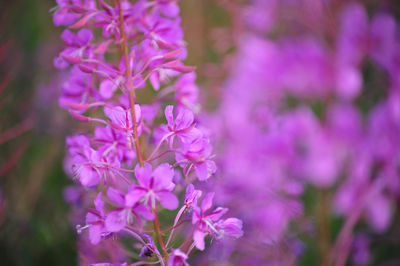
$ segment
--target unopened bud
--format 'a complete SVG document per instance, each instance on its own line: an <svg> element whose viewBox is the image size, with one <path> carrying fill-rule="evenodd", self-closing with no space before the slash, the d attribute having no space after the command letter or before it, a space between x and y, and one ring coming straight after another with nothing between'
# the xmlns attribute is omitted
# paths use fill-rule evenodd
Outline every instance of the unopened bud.
<svg viewBox="0 0 400 266"><path fill-rule="evenodd" d="M69 111L70 115L76 119L83 122L88 122L91 120L88 117L84 116L70 110Z"/></svg>
<svg viewBox="0 0 400 266"><path fill-rule="evenodd" d="M62 58L70 63L74 64L78 64L82 62L82 59L78 57L71 56L69 55L61 54Z"/></svg>

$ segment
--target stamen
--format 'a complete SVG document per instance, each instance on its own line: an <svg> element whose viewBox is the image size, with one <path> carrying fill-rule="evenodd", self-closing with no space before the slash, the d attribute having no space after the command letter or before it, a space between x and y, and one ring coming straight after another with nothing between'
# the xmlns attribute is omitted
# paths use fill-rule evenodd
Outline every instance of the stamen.
<svg viewBox="0 0 400 266"><path fill-rule="evenodd" d="M76 224L76 229L78 234L81 234L83 231L84 230L90 227L92 225L88 225L82 226L78 224L77 226Z"/></svg>

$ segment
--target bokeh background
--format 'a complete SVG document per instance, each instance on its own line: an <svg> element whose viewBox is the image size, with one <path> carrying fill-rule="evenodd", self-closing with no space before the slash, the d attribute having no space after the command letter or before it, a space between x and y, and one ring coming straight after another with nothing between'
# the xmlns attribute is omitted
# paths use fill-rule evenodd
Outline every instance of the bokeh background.
<svg viewBox="0 0 400 266"><path fill-rule="evenodd" d="M73 182L64 173L63 168L64 144L66 136L76 131L79 126L65 111L59 108L57 98L60 93L59 80L64 77L53 66L53 59L63 47L59 37L62 29L53 26L50 9L56 5L54 1L48 0L32 1L14 0L0 2L0 250L0 265L73 265L77 264L76 232L69 223L69 207L63 196L63 189ZM222 88L229 71L231 57L235 52L235 36L234 31L241 31L240 24L235 19L235 15L245 1L193 0L182 0L180 6L189 54L186 64L196 66L202 101L204 108L212 113L218 106L222 96ZM374 259L372 265L400 265L400 232L398 211L394 210L392 225L383 235L375 235L371 247ZM297 262L302 265L313 265L318 263L318 248L314 238L304 237L306 249ZM311 189L304 195L305 211L313 212L316 192ZM370 14L392 1L365 1ZM379 91L371 89L366 95L365 102L375 103L380 96ZM339 219L333 219L330 225L332 234L337 233L343 221ZM390 5L392 15L400 19L400 5ZM371 80L379 85L380 79L371 76ZM333 21L332 29L338 26Z"/></svg>

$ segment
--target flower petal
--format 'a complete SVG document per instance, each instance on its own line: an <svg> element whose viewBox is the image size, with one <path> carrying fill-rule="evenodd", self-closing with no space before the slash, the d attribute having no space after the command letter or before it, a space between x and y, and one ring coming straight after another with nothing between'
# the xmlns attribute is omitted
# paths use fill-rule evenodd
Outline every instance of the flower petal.
<svg viewBox="0 0 400 266"><path fill-rule="evenodd" d="M111 232L118 232L124 228L126 224L126 222L127 214L125 209L121 210L116 210L109 213L105 221L105 225L107 230Z"/></svg>
<svg viewBox="0 0 400 266"><path fill-rule="evenodd" d="M125 195L120 191L111 187L109 187L109 189L107 191L107 195L109 199L110 199L116 204L121 207L125 206Z"/></svg>
<svg viewBox="0 0 400 266"><path fill-rule="evenodd" d="M141 167L138 163L135 169L135 174L137 179L139 183L142 187L149 188L150 186L150 181L152 173L152 166L148 163L145 162L144 167Z"/></svg>
<svg viewBox="0 0 400 266"><path fill-rule="evenodd" d="M101 225L91 225L89 228L89 234L90 242L94 245L98 244L101 240L102 228L104 227Z"/></svg>
<svg viewBox="0 0 400 266"><path fill-rule="evenodd" d="M225 208L219 207L217 208L210 213L206 215L207 217L208 218L214 221L216 221L220 219L228 210L228 208Z"/></svg>
<svg viewBox="0 0 400 266"><path fill-rule="evenodd" d="M205 246L204 237L205 237L205 233L201 231L197 230L195 230L193 235L193 239L196 247L200 250L204 250Z"/></svg>
<svg viewBox="0 0 400 266"><path fill-rule="evenodd" d="M171 166L167 163L165 163L160 165L153 171L152 175L154 178L154 183L153 187L157 192L157 190L168 189L173 189L173 186L171 187L172 180L174 176L174 171Z"/></svg>
<svg viewBox="0 0 400 266"><path fill-rule="evenodd" d="M178 206L179 202L177 198L173 193L165 191L161 192L158 192L156 193L159 198L160 202L160 203L163 207L167 209L172 210L176 209Z"/></svg>
<svg viewBox="0 0 400 266"><path fill-rule="evenodd" d="M142 199L145 194L147 193L146 190L145 190L140 187L135 187L127 193L125 197L125 203L127 207L131 207Z"/></svg>
<svg viewBox="0 0 400 266"><path fill-rule="evenodd" d="M211 193L207 193L203 199L201 206L202 211L204 212L211 208L213 201L213 200L215 193L213 192L209 192Z"/></svg>
<svg viewBox="0 0 400 266"><path fill-rule="evenodd" d="M94 203L96 210L98 210L102 216L103 214L104 216L104 202L101 198L102 193L100 192L99 192L95 200L94 199Z"/></svg>
<svg viewBox="0 0 400 266"><path fill-rule="evenodd" d="M172 105L168 105L167 107L166 105L165 111L164 111L166 119L168 123L168 126L172 128L174 127L174 122L173 111L173 107Z"/></svg>
<svg viewBox="0 0 400 266"><path fill-rule="evenodd" d="M91 187L95 186L99 183L100 179L100 178L97 172L90 167L86 166L82 168L80 172L80 181L83 186L87 187Z"/></svg>
<svg viewBox="0 0 400 266"><path fill-rule="evenodd" d="M180 109L175 121L176 129L179 130L183 130L190 127L193 124L194 118L193 112L187 109Z"/></svg>

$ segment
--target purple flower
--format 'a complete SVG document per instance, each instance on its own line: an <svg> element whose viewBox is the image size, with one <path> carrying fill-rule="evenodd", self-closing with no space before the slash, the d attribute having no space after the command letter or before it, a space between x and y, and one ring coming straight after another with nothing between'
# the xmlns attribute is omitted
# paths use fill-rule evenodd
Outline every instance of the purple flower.
<svg viewBox="0 0 400 266"><path fill-rule="evenodd" d="M186 208L190 208L194 206L197 206L197 199L201 197L202 193L203 192L199 190L195 190L194 186L191 184L190 183L187 187L185 197L185 199L184 206L185 204Z"/></svg>
<svg viewBox="0 0 400 266"><path fill-rule="evenodd" d="M167 19L160 16L156 16L152 17L148 16L141 20L140 29L143 33L148 38L157 45L163 48L173 49L178 47L182 45L182 38L183 34L182 30L179 26L180 22L180 18L172 19Z"/></svg>
<svg viewBox="0 0 400 266"><path fill-rule="evenodd" d="M391 222L392 214L390 201L388 200L386 196L380 193L375 195L370 199L366 208L365 216L367 221L376 232L381 233L385 231L389 226Z"/></svg>
<svg viewBox="0 0 400 266"><path fill-rule="evenodd" d="M67 139L67 146L71 146L70 151L69 164L73 166L74 172L74 176L78 177L82 185L87 187L91 187L95 186L100 182L101 176L100 169L95 164L101 162L99 154L89 146L89 142L87 140L85 136L75 136ZM81 140L83 142L75 142Z"/></svg>
<svg viewBox="0 0 400 266"><path fill-rule="evenodd" d="M154 253L158 252L155 244L153 240L149 235L145 234L143 235L147 238L148 242L147 244L143 246L139 255L139 257L145 258L147 257L151 257Z"/></svg>
<svg viewBox="0 0 400 266"><path fill-rule="evenodd" d="M236 238L242 237L243 235L242 226L243 228L243 222L240 220L236 218L229 218L225 220L221 220L214 224L214 226L220 234L219 237L230 236Z"/></svg>
<svg viewBox="0 0 400 266"><path fill-rule="evenodd" d="M352 3L347 6L342 14L341 19L341 26L337 44L338 48L338 57L341 63L348 65L358 65L362 60L368 50L368 17L366 12L364 8L361 4L356 3Z"/></svg>
<svg viewBox="0 0 400 266"><path fill-rule="evenodd" d="M173 110L173 105L168 105L165 109L165 116L167 120L168 124L164 130L167 132L177 136L179 140L183 143L189 143L202 136L201 131L195 128L193 112L189 110L184 108L180 108L177 115L176 119L174 119ZM173 138L169 138L171 142Z"/></svg>
<svg viewBox="0 0 400 266"><path fill-rule="evenodd" d="M71 9L71 7L78 1L68 0L57 0L58 7L57 8L53 16L53 21L56 26L67 26L71 24L75 21L80 17L80 14L76 13L74 13ZM95 2L91 0L87 0L89 1L85 1L85 6L91 6L95 5Z"/></svg>
<svg viewBox="0 0 400 266"><path fill-rule="evenodd" d="M71 75L68 79L63 82L62 87L62 93L58 101L60 106L65 109L70 109L71 104L83 104L88 102L92 98L97 99L97 93L92 89L90 81L90 75L81 71L77 67L73 67L71 71Z"/></svg>
<svg viewBox="0 0 400 266"><path fill-rule="evenodd" d="M182 161L187 160L193 164L195 169L196 174L199 180L203 181L208 179L213 174L216 172L216 166L214 161L210 160L212 149L211 145L208 139L204 138L198 138L189 143L184 143L183 148L180 149L178 153L176 153L176 159L178 162Z"/></svg>
<svg viewBox="0 0 400 266"><path fill-rule="evenodd" d="M188 256L183 252L179 249L174 249L168 259L167 264L167 266L179 266L183 265L185 266L189 266L189 265L186 261L188 258Z"/></svg>
<svg viewBox="0 0 400 266"><path fill-rule="evenodd" d="M108 213L107 217L105 221L106 228L111 232L117 232L123 229L127 224L131 224L135 215L139 220L139 214L143 216L146 219L150 220L154 219L154 217L150 210L144 206L138 203L135 197L133 197L129 193L125 195L120 191L111 187L107 191L107 195L118 208Z"/></svg>
<svg viewBox="0 0 400 266"><path fill-rule="evenodd" d="M218 207L211 212L206 213L212 206L213 197L215 193L208 193L204 197L200 208L194 205L194 210L192 218L192 224L195 225L195 230L193 234L193 239L196 247L201 250L204 250L205 247L204 238L207 234L211 234L219 236L220 232L214 227L214 222L218 221L228 210L227 208Z"/></svg>
<svg viewBox="0 0 400 266"><path fill-rule="evenodd" d="M70 112L71 116L80 121L94 123L92 133L67 138L68 154L65 163L70 175L78 177L83 188L81 194L69 193L68 199L76 205L74 211L80 214L99 190L107 193L107 201L103 200L100 192L94 201L95 209L87 211L85 228L89 228L89 238L79 237L79 248L85 261L102 261L109 256L110 261L92 264L98 266L128 265L125 263L112 263L126 260L125 244L117 240L96 246L87 245L88 238L92 244L98 244L102 239L119 233L133 238L144 244L139 257L157 257L162 265L167 257L169 265L187 265L188 255L176 248L173 240L174 230L183 224L181 217L185 210L193 213L194 238L197 246L204 249L204 235L212 235L218 238L229 235L235 237L241 236L241 221L235 218L219 220L228 209L220 208L210 211L213 194L208 194L199 208L197 202L202 193L189 183L189 177L181 180L179 188L175 191L174 175L182 172L176 166L182 166L185 178L194 170L199 180L207 180L217 169L212 159L212 150L206 129L196 127L195 112L199 111L198 90L195 81L194 67L185 66L182 62L187 56L179 12L179 6L176 0L132 1L57 0L58 6L55 10L54 21L56 25L69 25L61 37L66 46L54 61L55 66L68 70L68 77L63 84L59 104ZM165 219L156 219L158 211L177 209L179 203L177 195L186 187L185 199L173 222L168 241L163 245L164 229L171 228ZM141 99L142 95L134 93L138 89L146 89L149 83L153 86L156 97L147 100ZM165 108L166 125L160 126L160 112L170 98L169 93L175 93L175 102ZM153 229L157 233L160 243L155 244L151 237L142 233L150 229L146 220L153 220ZM158 127L162 131L160 141L155 147L151 147L151 136L156 138ZM169 150L163 150L164 139L169 143ZM134 103L152 102L147 106ZM185 238L186 230L178 230ZM156 246L161 246L162 256ZM137 166L133 172L132 164ZM176 137L177 144L172 143ZM148 155L149 150L154 151Z"/></svg>
<svg viewBox="0 0 400 266"><path fill-rule="evenodd" d="M101 198L101 192L99 192L94 202L95 206L95 210L91 210L87 213L86 218L86 224L89 228L89 236L91 243L95 245L97 244L104 238L110 234L110 231L105 228L104 223L106 216L104 212L104 202Z"/></svg>
<svg viewBox="0 0 400 266"><path fill-rule="evenodd" d="M142 167L138 164L135 169L135 174L138 181L138 185L132 187L127 195L137 201L143 201L145 205L152 209L156 209L156 202L159 201L162 206L167 209L172 210L178 208L178 199L172 192L175 186L175 185L172 181L174 176L174 172L171 166L167 163L159 165L153 172L152 167L148 162Z"/></svg>
<svg viewBox="0 0 400 266"><path fill-rule="evenodd" d="M130 109L123 109L120 105L112 108L106 107L104 111L107 117L111 120L110 125L113 129L124 133L127 137L132 138L134 134L133 124ZM135 112L136 120L138 135L140 136L142 132L143 127L141 121L141 111L140 107L137 103L135 106Z"/></svg>
<svg viewBox="0 0 400 266"><path fill-rule="evenodd" d="M130 149L128 149L127 140L125 136L119 131L114 130L109 126L105 127L96 127L94 135L94 141L102 145L100 150L103 150L102 156L106 156L111 155L115 156L121 161L129 161L135 157L135 152Z"/></svg>

